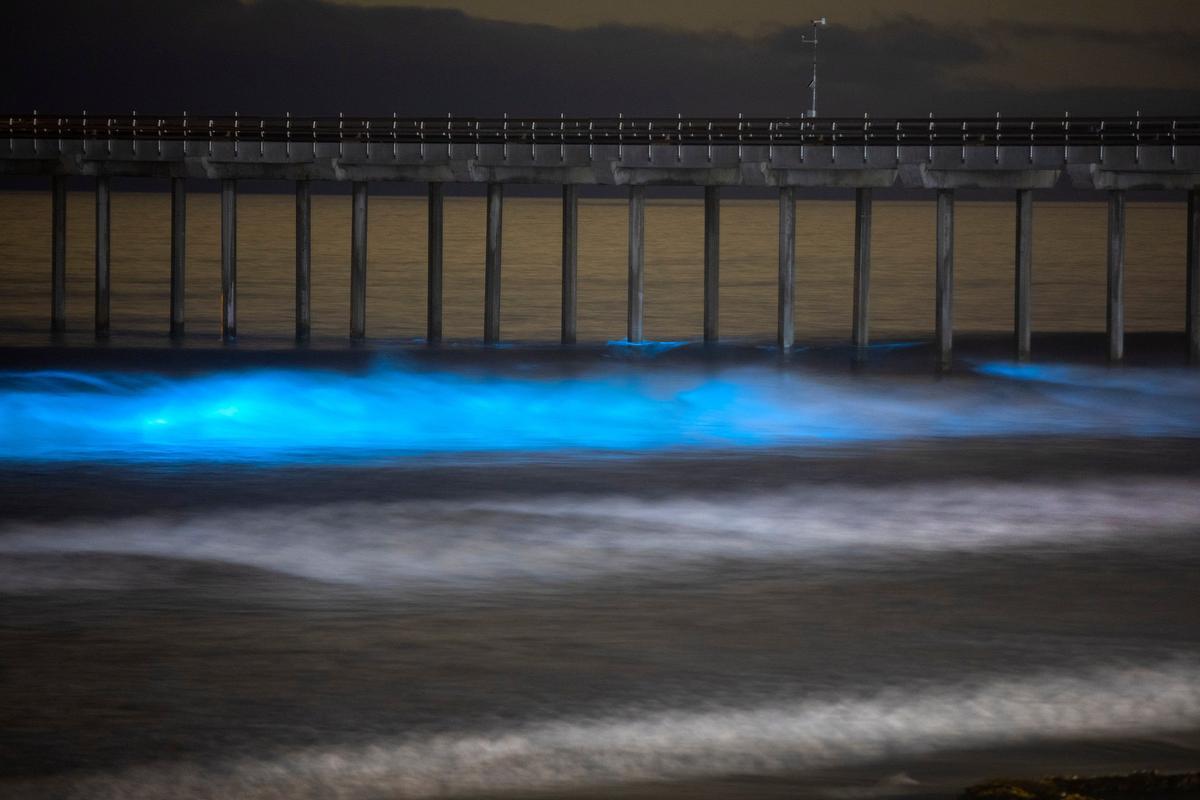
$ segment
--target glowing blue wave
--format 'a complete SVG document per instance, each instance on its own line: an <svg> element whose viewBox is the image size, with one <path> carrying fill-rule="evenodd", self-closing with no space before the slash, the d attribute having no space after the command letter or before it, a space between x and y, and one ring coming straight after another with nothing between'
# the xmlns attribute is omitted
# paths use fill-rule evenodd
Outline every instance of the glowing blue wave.
<svg viewBox="0 0 1200 800"><path fill-rule="evenodd" d="M762 368L695 369L619 365L576 375L540 375L538 370L502 375L420 370L387 363L358 374L311 370L252 369L188 377L51 372L0 374L0 461L345 462L441 453L636 453L672 450L745 448L913 438L1020 435L1200 436L1200 376L1184 371L1148 371L982 365L985 377L948 379L840 378Z"/></svg>

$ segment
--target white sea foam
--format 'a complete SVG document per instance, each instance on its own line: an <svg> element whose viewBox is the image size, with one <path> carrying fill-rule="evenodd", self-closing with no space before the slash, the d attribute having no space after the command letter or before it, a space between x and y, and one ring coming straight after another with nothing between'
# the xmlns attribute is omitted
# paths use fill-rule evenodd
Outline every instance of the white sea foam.
<svg viewBox="0 0 1200 800"><path fill-rule="evenodd" d="M96 568L70 578L70 558L57 566L42 559L12 567L13 557L97 554L232 564L320 581L397 589L486 588L513 581L567 582L633 572L699 566L719 560L811 560L825 563L911 557L925 553L1013 548L1072 549L1197 529L1200 524L1200 488L1195 481L1145 478L1042 485L985 483L915 484L881 487L803 485L769 491L646 498L627 496L544 496L529 500L477 499L291 506L49 524L11 523L0 528L0 592L64 586L77 579L83 588L103 588L105 577Z"/></svg>
<svg viewBox="0 0 1200 800"><path fill-rule="evenodd" d="M915 756L936 751L995 747L1036 741L1155 735L1193 729L1200 724L1200 664L1182 661L1150 666L1111 668L1080 676L1046 674L1023 679L910 693L892 691L868 698L790 702L767 707L726 708L704 711L640 712L637 708L603 719L560 719L504 730L379 741L369 746L301 749L273 758L243 758L228 762L154 764L115 774L95 775L72 782L73 795L90 798L235 798L242 800L322 798L426 798L601 786L620 782L694 779L727 774L773 774Z"/></svg>

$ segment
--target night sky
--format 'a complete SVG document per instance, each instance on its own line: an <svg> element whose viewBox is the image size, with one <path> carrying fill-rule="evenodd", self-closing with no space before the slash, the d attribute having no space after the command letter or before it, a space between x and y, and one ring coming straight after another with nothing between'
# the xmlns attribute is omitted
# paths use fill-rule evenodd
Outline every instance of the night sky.
<svg viewBox="0 0 1200 800"><path fill-rule="evenodd" d="M10 113L37 108L45 113L91 111L292 113L522 115L708 114L799 115L806 109L809 49L797 42L813 16L828 15L832 23L822 36L821 111L823 115L1033 114L1197 113L1200 109L1200 17L1193 0L1146 2L1037 2L826 0L822 3L778 0L610 0L594 3L552 0L428 0L419 4L380 0L335 3L318 0L189 0L46 0L8 4L6 43L0 49L3 104Z"/></svg>

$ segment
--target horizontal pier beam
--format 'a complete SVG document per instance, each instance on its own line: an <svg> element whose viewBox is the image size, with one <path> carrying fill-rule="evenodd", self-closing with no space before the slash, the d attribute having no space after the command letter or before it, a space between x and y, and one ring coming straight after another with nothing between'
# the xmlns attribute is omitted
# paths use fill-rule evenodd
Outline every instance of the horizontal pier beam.
<svg viewBox="0 0 1200 800"><path fill-rule="evenodd" d="M1200 187L1200 147L1188 166L1181 158L1172 165L1166 152L1144 154L1143 161L1160 160L1167 165L1160 169L1139 168L1131 158L1121 167L1108 158L1104 166L1094 158L1064 167L1061 151L1038 156L1046 164L1026 167L964 166L957 159L939 168L895 160L894 150L880 149L867 157L884 166L863 165L861 147L856 158L850 148L840 149L835 161L828 147L821 152L808 149L802 162L798 148L790 164L786 154L777 153L770 161L765 148L760 152L717 154L711 163L698 153L684 156L693 163L677 163L672 155L655 153L654 162L621 159L600 149L589 159L585 149L565 164L475 157L466 152L450 158L404 161L380 161L362 154L355 158L325 155L298 161L251 159L249 155L225 159L199 157L95 159L80 154L53 159L0 157L0 176L63 176L269 180L367 181L372 182L574 185L639 185L834 188L973 188L1011 190L1053 188L1068 174L1075 189L1106 191L1113 188L1145 190L1188 190Z"/></svg>

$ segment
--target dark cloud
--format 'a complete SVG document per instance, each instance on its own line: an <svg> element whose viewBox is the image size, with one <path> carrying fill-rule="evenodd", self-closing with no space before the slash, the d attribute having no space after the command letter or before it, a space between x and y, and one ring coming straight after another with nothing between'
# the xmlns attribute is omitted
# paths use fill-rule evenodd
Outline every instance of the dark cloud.
<svg viewBox="0 0 1200 800"><path fill-rule="evenodd" d="M157 0L50 0L17 4L7 9L8 41L0 51L3 104L13 110L165 110L321 113L480 114L718 114L800 114L807 106L808 51L798 40L807 30L783 29L761 38L614 25L569 30L541 25L480 20L455 11L400 7L335 5L312 0L198 0L168 4ZM1122 36L1085 28L1026 28L1015 22L982 27L942 26L901 16L863 29L830 27L822 38L822 113L890 115L1024 113L1126 113L1137 107L1148 113L1186 113L1200 107L1200 57L1183 34ZM1093 59L1110 47L1113 58L1171 55L1165 78L1152 73L1140 86L1093 79L1037 83L1037 62L1012 71L1003 63L1025 53L1014 45L1032 37L1051 37L1063 51L1048 71L1079 46Z"/></svg>

